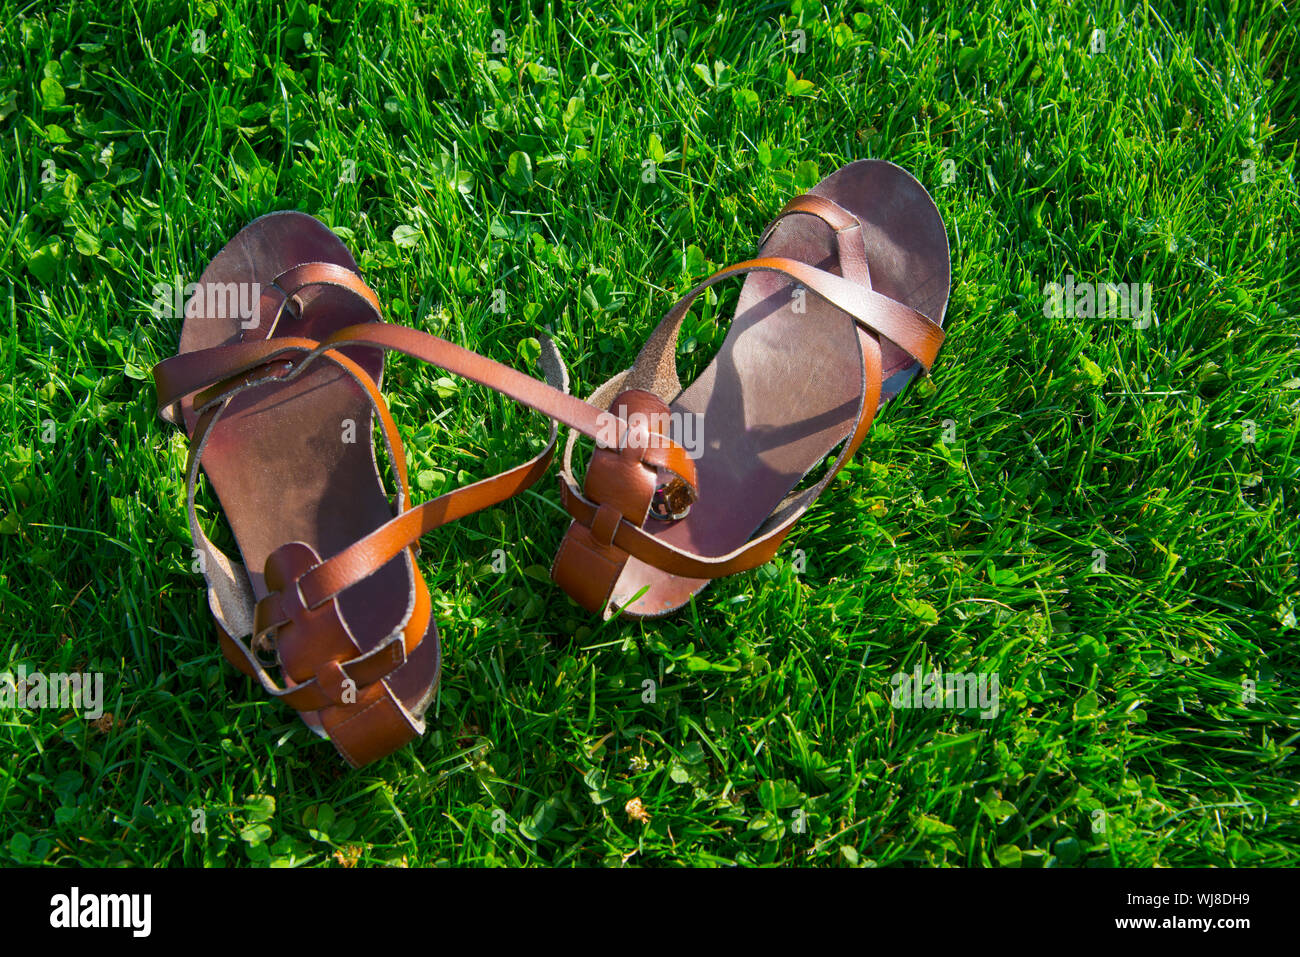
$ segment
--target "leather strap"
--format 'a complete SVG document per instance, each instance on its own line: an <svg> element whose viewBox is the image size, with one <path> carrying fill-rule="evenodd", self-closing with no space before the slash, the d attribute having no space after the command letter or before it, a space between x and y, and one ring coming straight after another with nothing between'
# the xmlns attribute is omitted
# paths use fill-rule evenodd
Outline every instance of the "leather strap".
<svg viewBox="0 0 1300 957"><path fill-rule="evenodd" d="M765 230L758 244L758 250L764 248L780 222L788 216L801 213L814 216L822 220L834 231L838 249L840 273L844 278L862 285L869 289L872 285L861 224L853 214L826 197L810 193L796 196L787 203Z"/></svg>
<svg viewBox="0 0 1300 957"><path fill-rule="evenodd" d="M621 449L636 441L624 420L522 373L442 339L416 330L389 324L364 324L339 330L321 343L322 349L348 344L374 345L422 359L470 380L490 387L596 440L602 448ZM695 467L686 449L664 436L644 449L646 463L671 471L694 489L696 483Z"/></svg>
<svg viewBox="0 0 1300 957"><path fill-rule="evenodd" d="M174 356L155 367L158 413L169 420L181 398L297 354L294 368L309 366L319 354L345 346L362 345L398 351L430 363L506 395L596 440L602 448L624 448L631 438L625 421L552 386L442 339L420 331L384 323L368 323L342 328L321 342L289 337L245 342ZM693 488L696 482L694 465L684 447L664 437L645 450L647 463L669 470Z"/></svg>
<svg viewBox="0 0 1300 957"><path fill-rule="evenodd" d="M244 330L243 346L251 343L283 347L294 343L314 348L317 344L314 340L286 336L271 340L286 308L292 304L296 313L301 313L300 293L309 286L324 285L342 289L352 294L373 312L376 322L382 323L382 312L377 296L351 269L329 262L309 262L290 268L261 288L258 325L251 330ZM173 397L158 414L166 421L180 425L178 401L185 396L217 381L234 375L251 367L230 368L225 376L203 378L220 372L221 354L210 348L178 354L155 366L154 374L160 397L164 391ZM260 318L269 309L273 313L269 323L260 322ZM261 334L257 337L249 336L253 330Z"/></svg>
<svg viewBox="0 0 1300 957"><path fill-rule="evenodd" d="M298 293L309 286L324 285L345 289L359 297L371 308L377 321L382 321L382 308L377 296L353 271L337 264L325 262L314 262L300 264L285 271L271 283L271 289L282 297L270 324L266 326L265 338L272 338L287 305L296 302ZM295 311L302 311L299 302Z"/></svg>
<svg viewBox="0 0 1300 957"><path fill-rule="evenodd" d="M927 317L899 302L845 278L799 261L782 257L759 257L721 269L686 293L665 316L640 354L626 387L654 392L668 402L683 390L676 372L676 344L681 324L689 307L702 292L725 279L750 272L771 271L784 274L818 295L846 314L865 330L887 337L906 351L928 372L943 341L943 329Z"/></svg>

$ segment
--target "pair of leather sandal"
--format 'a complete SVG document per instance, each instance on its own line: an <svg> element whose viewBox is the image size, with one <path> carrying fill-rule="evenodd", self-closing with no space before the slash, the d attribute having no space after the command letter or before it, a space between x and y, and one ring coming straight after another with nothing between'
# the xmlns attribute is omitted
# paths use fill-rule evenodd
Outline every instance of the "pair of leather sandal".
<svg viewBox="0 0 1300 957"><path fill-rule="evenodd" d="M552 342L542 338L541 381L427 333L383 322L380 301L358 275L356 262L330 228L301 212L271 213L246 226L210 263L187 305L178 354L154 368L159 414L189 434L188 518L223 653L231 663L295 710L355 768L389 754L421 734L440 671L440 643L429 594L416 562L420 536L526 490L550 469L560 423L571 429L560 471L560 500L573 519L554 559L551 576L578 604L601 616L659 617L680 608L712 579L762 565L861 443L878 409L936 358L950 286L949 248L942 220L928 193L910 174L884 161L860 161L846 166L785 206L761 237L757 257L719 271L691 290L669 311L630 368L606 382L585 402L569 394L567 372ZM549 440L541 453L510 470L417 505L412 504L401 437L380 391L386 352L402 352L507 395L550 420ZM675 371L678 333L691 302L717 281L747 274L730 330L712 363L685 389ZM195 488L200 465L222 505L243 561L238 563L215 547L196 519ZM377 421L397 488L390 495L380 477L372 431ZM581 485L574 477L572 459L580 435L596 442ZM839 445L839 455L822 477L806 489L797 486Z"/></svg>

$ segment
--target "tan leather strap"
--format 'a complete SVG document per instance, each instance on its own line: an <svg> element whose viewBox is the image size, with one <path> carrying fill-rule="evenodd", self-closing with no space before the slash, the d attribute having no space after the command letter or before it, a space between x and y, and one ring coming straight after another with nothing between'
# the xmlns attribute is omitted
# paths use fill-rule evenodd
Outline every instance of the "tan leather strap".
<svg viewBox="0 0 1300 957"><path fill-rule="evenodd" d="M676 372L676 343L682 320L693 301L708 288L727 278L755 271L774 271L788 276L844 312L863 328L887 337L906 351L928 371L945 337L942 328L924 315L897 301L842 277L799 261L782 257L760 257L721 269L686 293L665 316L641 352L625 387L653 392L669 402L681 392L681 385Z"/></svg>
<svg viewBox="0 0 1300 957"><path fill-rule="evenodd" d="M780 222L786 217L793 214L804 214L816 216L824 221L834 233L838 249L838 262L841 274L844 278L862 285L869 289L872 285L861 224L856 216L826 197L810 193L796 196L787 203L765 230L758 244L758 250L764 248Z"/></svg>
<svg viewBox="0 0 1300 957"><path fill-rule="evenodd" d="M337 264L325 262L313 262L300 264L285 271L270 284L270 288L281 297L271 322L262 326L268 339L273 336L287 306L297 300L298 293L309 286L322 285L342 288L357 295L369 305L378 320L382 321L382 308L377 296L363 280L353 271Z"/></svg>
<svg viewBox="0 0 1300 957"><path fill-rule="evenodd" d="M181 425L181 399L224 381L283 359L288 360L314 349L320 344L311 339L287 336L271 340L255 340L181 353L159 362L153 369L156 397L156 412L164 421Z"/></svg>
<svg viewBox="0 0 1300 957"><path fill-rule="evenodd" d="M633 447L618 451L596 448L587 467L583 489L583 501L595 505L586 524L571 526L553 565L552 576L567 592L589 608L605 607L614 583L627 561L627 552L613 546L614 536L622 524L638 528L647 520L658 486L658 470L646 465L641 452ZM658 396L646 391L622 391L610 405L630 417L645 416L651 428L660 429L666 427L668 407ZM563 477L561 481L562 499L568 487Z"/></svg>
<svg viewBox="0 0 1300 957"><path fill-rule="evenodd" d="M353 344L372 345L407 354L494 389L594 439L604 448L625 448L634 439L622 419L522 373L442 339L416 330L389 324L365 324L341 329L321 343L321 349ZM644 450L646 463L671 471L692 487L696 484L695 466L685 448L663 437Z"/></svg>
<svg viewBox="0 0 1300 957"><path fill-rule="evenodd" d="M442 339L417 330L384 323L364 323L339 330L320 343L292 337L244 342L175 356L154 368L159 414L168 419L182 397L299 353L295 367L310 365L317 354L346 346L363 345L398 351L430 363L502 393L596 440L603 448L625 448L630 438L626 423L557 388ZM646 462L669 470L693 487L696 481L694 465L684 447L665 438L646 449Z"/></svg>
<svg viewBox="0 0 1300 957"><path fill-rule="evenodd" d="M765 229L758 243L759 250L764 247L778 223L785 217L794 213L804 213L817 216L827 223L837 234L861 227L856 216L828 198L809 193L796 196L787 202Z"/></svg>

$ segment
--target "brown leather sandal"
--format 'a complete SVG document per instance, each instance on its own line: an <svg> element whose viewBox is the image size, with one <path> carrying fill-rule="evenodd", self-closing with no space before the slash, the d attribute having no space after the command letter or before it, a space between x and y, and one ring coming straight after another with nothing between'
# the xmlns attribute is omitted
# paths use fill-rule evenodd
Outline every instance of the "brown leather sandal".
<svg viewBox="0 0 1300 957"><path fill-rule="evenodd" d="M240 670L259 681L269 694L295 708L314 731L329 738L347 761L358 767L390 753L419 735L439 677L440 643L427 589L414 561L420 535L506 499L533 484L548 468L557 441L555 420L545 450L521 466L411 508L403 447L379 390L386 349L396 349L501 392L593 438L626 443L626 428L567 393L567 374L549 338L541 344L546 384L432 335L383 323L377 298L358 276L352 255L325 225L303 213L285 212L266 215L243 229L210 263L187 306L178 354L154 368L160 416L185 427L190 437L187 501L191 531L204 575L223 653ZM195 486L200 462L225 512L244 563L234 562L214 546L200 527L195 512ZM372 406L399 486L391 504L380 479L372 438ZM650 452L648 460L695 479L683 448ZM283 685L267 671L278 665Z"/></svg>
<svg viewBox="0 0 1300 957"><path fill-rule="evenodd" d="M941 329L950 289L949 247L942 219L926 190L907 171L884 161L859 161L844 167L786 205L760 239L758 257L720 270L688 292L667 314L630 368L599 387L589 401L626 419L634 434L650 430L649 446L666 436L685 444L694 423L701 448L695 483L608 448L595 449L580 491L571 469L577 433L570 433L561 468L561 500L573 519L553 563L552 576L579 604L600 615L662 616L679 608L711 580L768 562L792 526L860 445L879 407L902 390L920 368L929 370L945 334ZM678 381L675 356L678 333L689 305L709 286L747 272L730 331L713 361L686 390ZM806 490L795 487L841 442L839 457L820 480Z"/></svg>

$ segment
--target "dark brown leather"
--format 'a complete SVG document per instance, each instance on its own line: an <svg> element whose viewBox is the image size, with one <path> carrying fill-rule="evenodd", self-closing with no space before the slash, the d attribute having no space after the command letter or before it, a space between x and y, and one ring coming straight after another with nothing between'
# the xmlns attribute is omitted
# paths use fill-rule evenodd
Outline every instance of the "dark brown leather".
<svg viewBox="0 0 1300 957"><path fill-rule="evenodd" d="M547 448L523 465L411 508L401 439L380 392L384 350L396 347L504 392L595 436L603 414L566 394L567 376L551 341L543 341L542 362L548 385L434 337L382 324L378 299L356 274L354 260L324 225L300 213L263 216L236 236L206 270L188 307L179 354L154 368L160 415L191 433L188 503L192 535L202 556L221 649L239 670L259 681L268 693L298 710L312 729L328 737L347 761L358 767L392 752L423 732L422 714L433 695L440 664L439 640L427 589L413 559L421 534L514 495L544 474L553 455L557 431L552 421ZM241 566L217 550L198 525L194 500L200 462L220 500L245 561ZM214 285L261 282L258 317L213 314L204 291ZM383 440L399 484L395 498L384 493L369 435L372 410L378 412ZM657 460L694 481L693 467L682 448L657 449ZM342 441L340 429L349 419L355 427L355 442Z"/></svg>
<svg viewBox="0 0 1300 957"><path fill-rule="evenodd" d="M628 501L643 502L648 484L643 473L601 467L601 481L578 487L571 470L576 434L569 435L561 470L561 500L573 519L552 569L552 576L579 604L600 615L656 616L672 612L713 579L768 562L797 520L861 444L879 406L897 393L917 369L930 367L943 340L942 322L949 290L949 251L943 225L930 197L915 179L893 164L866 160L842 168L805 195L791 200L762 235L759 257L721 270L688 292L666 315L631 368L600 387L589 402L602 408L629 390L655 395L669 412L702 415L705 451L697 461L690 510L668 522L624 508ZM683 390L676 372L676 338L688 307L703 291L723 279L748 273L732 327L716 358L688 389ZM797 492L794 487L841 442L841 453L822 480ZM624 491L611 489L620 475L630 484Z"/></svg>

